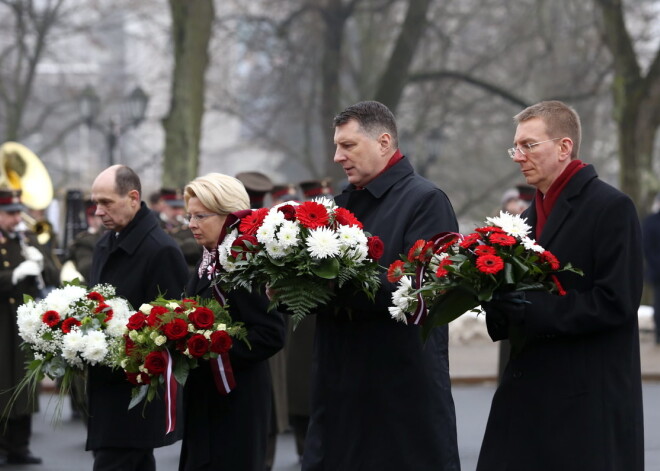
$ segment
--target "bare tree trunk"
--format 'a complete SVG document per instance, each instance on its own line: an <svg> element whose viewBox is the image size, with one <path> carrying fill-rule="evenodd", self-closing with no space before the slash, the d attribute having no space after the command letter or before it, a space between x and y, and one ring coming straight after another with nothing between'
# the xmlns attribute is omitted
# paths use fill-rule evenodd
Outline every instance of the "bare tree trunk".
<svg viewBox="0 0 660 471"><path fill-rule="evenodd" d="M385 104L394 112L398 106L404 89L408 81L409 70L417 47L424 34L427 22L426 17L431 1L427 0L410 0L406 17L402 27L392 54L389 60L387 68L381 78L379 88L375 95L375 100Z"/></svg>
<svg viewBox="0 0 660 471"><path fill-rule="evenodd" d="M197 176L199 160L199 150L201 135L201 125L204 112L205 74L208 63L208 47L211 35L214 13L213 0L170 0L172 19L172 37L175 58L173 76L170 110L163 122L166 137L163 164L163 182L164 186L181 187Z"/></svg>
<svg viewBox="0 0 660 471"><path fill-rule="evenodd" d="M660 125L660 48L657 53L645 78L642 74L630 36L625 25L621 0L595 0L595 4L601 10L603 22L603 35L604 41L613 57L615 76L613 82L614 116L618 129L620 170L620 185L622 190L631 196L641 214L645 214L653 193L658 190L657 179L653 177L653 146L657 130Z"/></svg>

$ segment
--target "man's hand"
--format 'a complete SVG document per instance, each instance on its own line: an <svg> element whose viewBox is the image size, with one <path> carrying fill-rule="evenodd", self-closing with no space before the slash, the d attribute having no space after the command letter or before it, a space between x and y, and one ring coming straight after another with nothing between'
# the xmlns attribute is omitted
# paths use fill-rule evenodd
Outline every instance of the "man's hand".
<svg viewBox="0 0 660 471"><path fill-rule="evenodd" d="M23 255L26 260L35 262L40 266L40 271L43 270L44 264L44 259L43 255L37 248L30 246L24 248Z"/></svg>

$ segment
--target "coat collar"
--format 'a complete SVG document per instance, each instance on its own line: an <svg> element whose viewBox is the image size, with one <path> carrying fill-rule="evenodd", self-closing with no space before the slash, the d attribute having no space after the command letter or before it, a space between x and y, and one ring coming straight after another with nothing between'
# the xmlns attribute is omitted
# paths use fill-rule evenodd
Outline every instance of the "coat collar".
<svg viewBox="0 0 660 471"><path fill-rule="evenodd" d="M143 240L154 228L159 226L159 221L153 212L148 208L144 202L141 202L141 206L132 221L119 234L115 249L116 250L120 248L130 255L135 253ZM114 234L110 232L104 236L98 244L110 251L110 241Z"/></svg>
<svg viewBox="0 0 660 471"><path fill-rule="evenodd" d="M408 159L404 156L401 160L378 176L364 187L364 189L358 191L367 191L376 198L380 198L396 183L407 176L413 174L414 170ZM336 199L339 204L345 203L352 191L356 191L356 187L350 183Z"/></svg>
<svg viewBox="0 0 660 471"><path fill-rule="evenodd" d="M587 165L573 176L567 184L558 198L553 208L543 229L543 232L538 242L542 247L547 247L555 236L560 230L564 222L573 211L574 201L583 191L590 182L598 177L595 168L591 165ZM535 228L537 220L537 215L534 202L532 202L530 208L521 215L527 218L530 225ZM533 228L532 234L535 232Z"/></svg>

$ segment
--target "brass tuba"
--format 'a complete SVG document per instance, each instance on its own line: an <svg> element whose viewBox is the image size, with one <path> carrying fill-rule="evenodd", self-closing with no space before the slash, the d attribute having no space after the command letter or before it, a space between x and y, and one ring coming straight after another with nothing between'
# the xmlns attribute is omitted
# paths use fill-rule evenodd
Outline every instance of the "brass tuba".
<svg viewBox="0 0 660 471"><path fill-rule="evenodd" d="M39 158L30 150L22 144L15 142L5 142L0 148L0 188L18 189L22 190L21 200L25 206L36 211L46 209L53 199L53 187L51 179L45 167Z"/></svg>

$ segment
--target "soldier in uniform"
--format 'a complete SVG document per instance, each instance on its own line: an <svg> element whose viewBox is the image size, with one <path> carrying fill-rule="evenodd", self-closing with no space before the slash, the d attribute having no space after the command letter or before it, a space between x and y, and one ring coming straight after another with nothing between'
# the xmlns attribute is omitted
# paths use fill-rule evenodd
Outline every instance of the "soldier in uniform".
<svg viewBox="0 0 660 471"><path fill-rule="evenodd" d="M51 259L39 245L33 233L21 230L22 222L21 211L26 209L20 201L21 190L0 190L0 364L0 391L6 391L16 386L25 375L25 365L26 357L20 347L21 341L17 330L16 313L25 293L37 299L46 284L56 284L58 272ZM10 394L0 394L0 410L5 412L7 419L6 427L0 427L0 465L9 464L38 464L42 462L41 458L32 455L29 447L32 415L37 409L38 405L37 399L26 388L18 397L11 410L7 409Z"/></svg>
<svg viewBox="0 0 660 471"><path fill-rule="evenodd" d="M87 226L86 230L77 234L74 239L69 248L67 261L71 261L72 265L75 270L70 271L71 275L65 275L63 266L62 281L70 281L74 278L78 277L81 281L88 281L91 267L94 248L96 243L104 232L101 221L95 214L96 206L90 199L85 202L85 213ZM66 262L64 266L68 266Z"/></svg>
<svg viewBox="0 0 660 471"><path fill-rule="evenodd" d="M185 221L185 209L182 192L173 189L163 188L160 192L159 217L161 222L161 226L169 235L173 237L181 249L183 253L191 275L194 273L196 265L202 253L201 247L197 243L194 238Z"/></svg>

